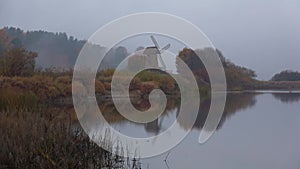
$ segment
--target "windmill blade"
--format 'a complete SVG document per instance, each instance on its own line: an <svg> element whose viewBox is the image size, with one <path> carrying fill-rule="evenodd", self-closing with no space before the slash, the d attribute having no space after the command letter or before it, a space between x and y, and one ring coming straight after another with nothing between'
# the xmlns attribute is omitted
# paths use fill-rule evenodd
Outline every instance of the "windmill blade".
<svg viewBox="0 0 300 169"><path fill-rule="evenodd" d="M161 65L162 63L162 69L165 70L166 70L166 65L163 60L161 54L159 52L158 57L159 58Z"/></svg>
<svg viewBox="0 0 300 169"><path fill-rule="evenodd" d="M160 50L160 53L163 53L164 51L169 49L171 45L169 44L168 44Z"/></svg>
<svg viewBox="0 0 300 169"><path fill-rule="evenodd" d="M159 52L159 50L160 49L158 43L154 37L154 36L151 35L150 37L152 41L156 47Z"/></svg>
<svg viewBox="0 0 300 169"><path fill-rule="evenodd" d="M150 37L154 44L157 49L158 55L159 60L162 65L162 69L165 70L166 70L166 65L163 60L161 54L160 49L158 43L153 35L150 36ZM165 46L168 47L168 46L169 45Z"/></svg>

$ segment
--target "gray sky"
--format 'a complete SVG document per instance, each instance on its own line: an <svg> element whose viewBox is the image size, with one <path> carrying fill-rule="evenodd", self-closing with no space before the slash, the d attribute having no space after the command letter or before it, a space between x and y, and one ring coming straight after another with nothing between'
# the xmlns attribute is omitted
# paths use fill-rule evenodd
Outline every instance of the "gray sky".
<svg viewBox="0 0 300 169"><path fill-rule="evenodd" d="M235 63L244 66L255 69L260 79L269 79L273 74L285 69L291 69L300 71L300 0L223 0L184 0L180 1L140 0L107 0L103 1L97 0L86 1L80 0L26 0L22 1L18 0L0 0L0 27L9 26L14 26L26 30L44 30L54 32L65 32L80 39L86 39L101 26L110 21L124 15L139 12L165 12L182 17L192 22L204 31L217 48L221 49L226 57Z"/></svg>

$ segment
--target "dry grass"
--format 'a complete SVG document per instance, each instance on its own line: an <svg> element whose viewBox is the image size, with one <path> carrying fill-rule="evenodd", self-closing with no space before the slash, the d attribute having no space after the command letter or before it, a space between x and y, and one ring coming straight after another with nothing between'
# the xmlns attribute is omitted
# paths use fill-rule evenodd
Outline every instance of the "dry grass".
<svg viewBox="0 0 300 169"><path fill-rule="evenodd" d="M35 75L31 77L0 77L0 89L7 91L7 90L16 91L23 93L27 92L31 92L37 96L39 100L47 100L62 97L72 96L72 76L62 74L61 76L51 77L53 76L41 75ZM104 85L101 81L97 80L95 82L96 93L100 94L104 94L105 90ZM80 85L84 87L84 85L80 84L78 85Z"/></svg>
<svg viewBox="0 0 300 169"><path fill-rule="evenodd" d="M33 110L37 108L38 100L37 96L32 92L31 91L23 92L18 91L11 89L0 89L0 110L8 111L12 110L16 110L20 109L25 110Z"/></svg>
<svg viewBox="0 0 300 169"><path fill-rule="evenodd" d="M89 140L86 134L78 128L74 127L76 120L73 115L68 113L61 109L50 108L47 112L45 108L39 108L39 111L12 111L8 112L4 111L0 112L0 130L1 134L0 141L1 146L0 153L0 168L72 168L140 168L140 164L137 162L122 158L105 151Z"/></svg>

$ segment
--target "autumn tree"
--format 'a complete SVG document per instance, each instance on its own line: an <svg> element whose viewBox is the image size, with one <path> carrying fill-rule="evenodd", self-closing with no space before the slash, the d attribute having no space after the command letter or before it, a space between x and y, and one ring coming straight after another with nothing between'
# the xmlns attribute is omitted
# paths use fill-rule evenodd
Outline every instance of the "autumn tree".
<svg viewBox="0 0 300 169"><path fill-rule="evenodd" d="M22 48L11 48L13 49L6 50L0 57L0 75L5 76L29 76L33 75L35 67L35 59L37 56L37 54L33 52L30 52Z"/></svg>
<svg viewBox="0 0 300 169"><path fill-rule="evenodd" d="M22 44L20 40L16 37L9 37L5 29L1 29L0 32L0 75L3 76L29 76L33 74L34 73L35 65L35 59L37 56L37 54L33 52L30 52L22 48Z"/></svg>
<svg viewBox="0 0 300 169"><path fill-rule="evenodd" d="M254 81L256 74L253 70L240 66L236 65L225 58L220 50L211 48L198 49L194 50L186 48L179 53L176 61L177 69L178 73L183 72L183 69L180 65L178 59L182 59L189 68L193 73L198 83L198 85L209 84L210 80L208 74L207 69L199 58L206 58L209 62L209 59L217 55L219 57L225 72L227 84L228 88L233 90L238 89L244 89L249 88ZM206 65L212 70L214 65Z"/></svg>
<svg viewBox="0 0 300 169"><path fill-rule="evenodd" d="M5 30L4 29L0 29L0 56L1 56L5 49L10 48L12 44L11 45L11 40L9 39Z"/></svg>
<svg viewBox="0 0 300 169"><path fill-rule="evenodd" d="M206 53L201 50L194 51L194 50L187 48L185 48L181 51L180 51L176 61L177 72L183 74L187 74L183 71L185 71L185 69L179 60L179 59L183 61L188 67L192 72L194 74L195 78L197 81L198 85L206 85L209 83L209 79L207 71L203 63L198 56L203 55Z"/></svg>

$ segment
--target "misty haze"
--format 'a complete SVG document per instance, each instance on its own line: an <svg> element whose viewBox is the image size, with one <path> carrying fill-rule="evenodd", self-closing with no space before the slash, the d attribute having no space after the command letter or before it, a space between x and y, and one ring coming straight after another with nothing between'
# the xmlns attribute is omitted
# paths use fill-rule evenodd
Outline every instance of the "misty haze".
<svg viewBox="0 0 300 169"><path fill-rule="evenodd" d="M231 0L227 1L192 0L188 1L162 1L154 0L112 1L30 0L25 1L11 0L1 0L0 5L0 127L0 168L100 168L163 169L201 168L208 169L261 169L300 169L300 148L299 143L300 113L300 0L246 1ZM200 45L193 48L178 38L151 31L116 40L115 39L127 30L141 27L147 23L153 23L151 30L157 30L164 25L154 20L146 19L131 25L122 22L125 16L145 12L153 12L174 18L178 17L197 28L203 39L198 39L194 32L180 29L180 26L170 22L171 29L180 31L180 37L188 37ZM124 24L116 29L105 29L116 21ZM185 137L173 146L174 139L186 133ZM104 32L107 37L99 40L97 36ZM208 139L205 143L199 144L203 135ZM156 152L146 157L146 150ZM122 137L128 139L126 143L122 142ZM114 39L114 46L108 46ZM160 145L172 147L168 149Z"/></svg>

